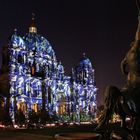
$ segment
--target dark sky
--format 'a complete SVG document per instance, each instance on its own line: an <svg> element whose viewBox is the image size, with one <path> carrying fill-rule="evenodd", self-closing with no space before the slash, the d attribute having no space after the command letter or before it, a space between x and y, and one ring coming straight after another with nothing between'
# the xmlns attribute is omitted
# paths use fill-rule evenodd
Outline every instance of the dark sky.
<svg viewBox="0 0 140 140"><path fill-rule="evenodd" d="M5 0L1 0L0 9L0 46L6 44L8 38L13 32L14 28L18 29L19 34L24 35L28 30L31 20L31 14L33 11L36 15L36 18L38 33L42 35L48 39L56 53L57 59L62 61L63 66L64 65L66 73L69 74L72 66L73 67L76 65L81 57L83 52L89 57L95 69L95 78L98 89L99 87L98 96L98 103L103 104L105 86L110 85L115 85L121 88L125 83L125 77L122 76L120 69L120 63L129 48L131 41L133 41L135 33L137 26L137 19L138 11L136 7L135 0L69 0Z"/></svg>

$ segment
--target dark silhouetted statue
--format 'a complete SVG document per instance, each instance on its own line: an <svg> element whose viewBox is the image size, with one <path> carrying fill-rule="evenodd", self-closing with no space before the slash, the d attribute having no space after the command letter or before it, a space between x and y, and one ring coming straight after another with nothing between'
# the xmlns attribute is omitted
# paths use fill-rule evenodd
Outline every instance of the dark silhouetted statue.
<svg viewBox="0 0 140 140"><path fill-rule="evenodd" d="M130 131L128 131L129 135L131 132L133 139L140 139L140 14L138 17L138 27L136 32L135 39L131 44L131 48L130 49L127 53L124 59L122 60L121 65L121 70L123 74L127 77L127 81L126 85L122 88L120 89L114 86L111 86L107 87L106 91L106 95L104 109L102 114L100 118L99 119L99 123L96 129L99 129L103 127L104 126L108 126L109 122L109 121L114 113L114 112L120 115L120 116L122 120L122 127ZM131 125L131 131L129 130L127 125L126 122L126 116L128 116L130 117L132 122Z"/></svg>

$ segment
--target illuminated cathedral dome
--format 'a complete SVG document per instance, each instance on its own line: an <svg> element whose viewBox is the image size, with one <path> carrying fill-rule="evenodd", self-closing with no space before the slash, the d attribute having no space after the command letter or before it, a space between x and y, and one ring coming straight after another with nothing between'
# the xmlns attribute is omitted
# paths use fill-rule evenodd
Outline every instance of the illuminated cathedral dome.
<svg viewBox="0 0 140 140"><path fill-rule="evenodd" d="M9 44L10 42L10 46L12 46L17 49L21 49L25 50L26 48L24 40L18 35L17 34L17 28L16 30L15 28L14 33L11 37L10 40Z"/></svg>
<svg viewBox="0 0 140 140"><path fill-rule="evenodd" d="M30 51L36 51L37 53L41 53L51 56L52 58L55 54L54 49L53 51L52 47L47 39L42 36L38 34L37 35L37 30L35 22L34 14L33 14L31 25L29 28L29 33L26 34L23 38L25 42L27 50Z"/></svg>
<svg viewBox="0 0 140 140"><path fill-rule="evenodd" d="M41 52L45 54L49 54L47 55L52 56L54 55L54 51L51 46L49 42L47 41L48 40L43 37L43 36L36 34L38 33L27 33L23 38L24 40L28 51L32 51L37 50L35 51L39 53L40 52Z"/></svg>
<svg viewBox="0 0 140 140"><path fill-rule="evenodd" d="M86 57L85 53L83 53L83 57L80 59L79 66L83 68L84 67L92 68L92 65L90 59Z"/></svg>

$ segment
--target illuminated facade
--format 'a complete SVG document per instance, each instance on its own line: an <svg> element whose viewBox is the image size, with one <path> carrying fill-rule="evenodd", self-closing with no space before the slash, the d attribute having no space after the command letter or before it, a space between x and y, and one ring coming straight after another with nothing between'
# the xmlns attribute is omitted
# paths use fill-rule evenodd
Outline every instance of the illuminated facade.
<svg viewBox="0 0 140 140"><path fill-rule="evenodd" d="M25 36L21 37L18 35L16 29L12 37L11 35L10 41L8 47L8 54L9 58L7 58L8 66L9 79L10 87L10 113L14 121L14 115L15 111L21 109L26 116L28 116L29 111L33 110L37 112L44 108L44 109L48 111L50 115L56 114L62 120L66 119L76 121L84 120L84 116L88 120L94 117L96 110L97 105L96 104L96 99L97 89L95 85L94 76L94 70L90 61L84 54L82 58L76 68L72 69L71 76L66 76L64 72L64 68L60 61L58 62L54 51L47 39L37 33L37 29L34 23L34 17L32 20L32 24L29 28L29 33L25 34ZM2 68L4 69L7 64L3 53L3 64Z"/></svg>

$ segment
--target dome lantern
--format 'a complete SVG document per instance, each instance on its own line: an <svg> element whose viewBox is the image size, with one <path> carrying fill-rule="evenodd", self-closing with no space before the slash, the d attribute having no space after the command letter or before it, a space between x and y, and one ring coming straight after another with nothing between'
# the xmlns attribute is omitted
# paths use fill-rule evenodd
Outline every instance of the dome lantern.
<svg viewBox="0 0 140 140"><path fill-rule="evenodd" d="M37 33L37 30L35 22L35 15L36 14L32 13L32 19L31 26L29 28L29 33Z"/></svg>

